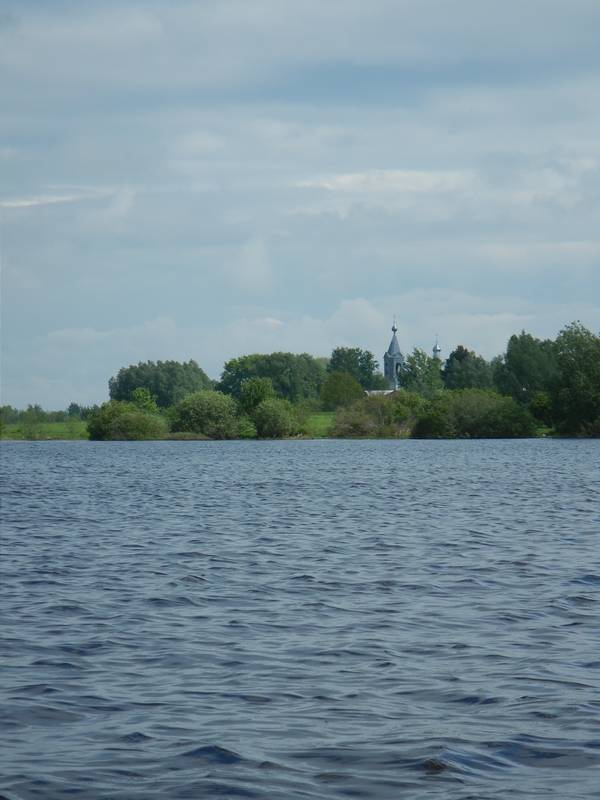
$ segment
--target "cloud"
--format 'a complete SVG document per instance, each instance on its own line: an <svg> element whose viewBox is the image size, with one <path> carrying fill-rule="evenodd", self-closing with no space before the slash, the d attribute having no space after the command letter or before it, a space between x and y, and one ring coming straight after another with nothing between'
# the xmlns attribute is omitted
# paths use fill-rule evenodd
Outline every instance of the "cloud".
<svg viewBox="0 0 600 800"><path fill-rule="evenodd" d="M473 185L475 177L472 173L452 171L394 170L375 170L359 173L348 173L300 181L296 184L300 187L325 189L329 191L354 192L369 194L390 193L422 193L455 191L459 189L463 190Z"/></svg>
<svg viewBox="0 0 600 800"><path fill-rule="evenodd" d="M597 45L600 5L594 0L524 0L516 15L502 5L472 0L450 5L444 0L336 0L293 4L272 0L247 0L98 3L25 3L8 0L0 26L2 199L3 345L5 391L19 402L51 404L104 398L107 378L122 365L142 358L197 358L212 375L218 375L225 359L249 350L289 349L326 354L337 344L358 344L380 354L387 344L391 316L398 313L403 348L430 347L437 331L446 350L459 342L492 356L501 349L508 334L524 326L547 336L575 317L596 328L600 278L600 54Z"/></svg>
<svg viewBox="0 0 600 800"><path fill-rule="evenodd" d="M50 205L60 203L72 203L79 202L86 199L89 199L89 195L42 195L40 196L8 199L0 201L0 207L12 209L29 208L39 206Z"/></svg>

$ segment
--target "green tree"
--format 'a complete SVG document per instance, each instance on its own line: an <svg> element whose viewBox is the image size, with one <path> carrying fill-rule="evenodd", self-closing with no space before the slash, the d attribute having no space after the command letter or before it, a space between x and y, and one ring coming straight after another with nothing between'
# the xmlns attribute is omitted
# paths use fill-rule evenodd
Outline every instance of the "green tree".
<svg viewBox="0 0 600 800"><path fill-rule="evenodd" d="M242 381L240 389L240 397L239 401L241 409L247 414L251 414L262 401L276 396L271 378L263 377L248 378Z"/></svg>
<svg viewBox="0 0 600 800"><path fill-rule="evenodd" d="M188 395L175 406L173 414L173 430L187 432L199 433L214 439L227 439L236 438L239 432L238 409L234 399L220 392L212 390L204 390Z"/></svg>
<svg viewBox="0 0 600 800"><path fill-rule="evenodd" d="M37 439L41 434L41 425L45 420L45 413L39 404L29 405L25 411L20 414L20 424L23 438L28 439Z"/></svg>
<svg viewBox="0 0 600 800"><path fill-rule="evenodd" d="M110 427L110 434L108 438L115 440L156 440L163 439L169 430L166 421L159 415L146 412L137 408L119 414L114 418Z"/></svg>
<svg viewBox="0 0 600 800"><path fill-rule="evenodd" d="M343 372L352 376L363 388L369 390L387 388L387 383L382 375L378 371L378 363L373 354L369 351L356 347L337 347L332 352L327 369L328 373Z"/></svg>
<svg viewBox="0 0 600 800"><path fill-rule="evenodd" d="M288 401L277 398L269 398L262 401L255 409L253 419L259 436L263 438L280 438L292 435L298 433L299 429L299 424L295 414L293 406Z"/></svg>
<svg viewBox="0 0 600 800"><path fill-rule="evenodd" d="M332 436L346 438L365 438L382 437L391 438L406 437L410 435L413 429L417 418L425 402L419 395L404 390L400 390L391 394L380 396L367 396L348 407L341 407L337 410L332 430Z"/></svg>
<svg viewBox="0 0 600 800"><path fill-rule="evenodd" d="M143 387L138 387L131 393L131 402L138 408L149 413L157 414L159 410L155 399L147 388Z"/></svg>
<svg viewBox="0 0 600 800"><path fill-rule="evenodd" d="M242 393L242 385L244 381L253 378L269 378L277 395L294 403L307 399L318 398L325 375L323 365L315 358L307 354L297 354L282 352L267 354L254 354L232 359L225 364L219 386L219 390L240 400Z"/></svg>
<svg viewBox="0 0 600 800"><path fill-rule="evenodd" d="M470 389L448 391L436 396L428 402L415 427L413 435L417 438L505 438L535 436L535 423L528 409L516 402L513 398L500 395L492 390Z"/></svg>
<svg viewBox="0 0 600 800"><path fill-rule="evenodd" d="M425 397L431 397L437 392L444 388L440 362L430 356L421 349L415 348L412 354L407 355L399 371L400 384L406 390L417 393Z"/></svg>
<svg viewBox="0 0 600 800"><path fill-rule="evenodd" d="M109 395L112 400L130 401L136 389L143 388L149 391L159 407L165 408L176 403L188 394L200 390L212 388L212 382L194 360L183 363L172 361L150 361L121 368L116 376L112 377L109 381Z"/></svg>
<svg viewBox="0 0 600 800"><path fill-rule="evenodd" d="M68 406L67 412L67 416L70 418L82 419L82 407L77 403L73 402Z"/></svg>
<svg viewBox="0 0 600 800"><path fill-rule="evenodd" d="M519 402L531 402L536 393L549 391L556 380L558 369L555 350L553 342L549 340L540 340L522 330L520 334L511 336L508 342L506 354L493 362L493 378L495 386L503 394L510 395Z"/></svg>
<svg viewBox="0 0 600 800"><path fill-rule="evenodd" d="M562 330L555 341L555 351L558 367L558 374L552 394L555 422L560 434L600 436L600 337L587 329L579 322L573 322Z"/></svg>
<svg viewBox="0 0 600 800"><path fill-rule="evenodd" d="M490 364L482 357L460 344L450 355L446 361L443 371L443 380L446 389L467 389L472 388L487 389L492 387L492 370Z"/></svg>
<svg viewBox="0 0 600 800"><path fill-rule="evenodd" d="M347 373L334 371L328 373L327 377L321 389L321 400L323 407L327 410L334 410L341 406L346 406L363 397L364 391L359 382L351 375Z"/></svg>
<svg viewBox="0 0 600 800"><path fill-rule="evenodd" d="M17 409L9 405L4 405L0 407L0 418L4 424L15 424L19 422L21 412Z"/></svg>
<svg viewBox="0 0 600 800"><path fill-rule="evenodd" d="M103 404L90 414L87 420L87 426L90 440L130 440L163 439L168 430L167 423L160 415L146 412L132 403L112 400Z"/></svg>

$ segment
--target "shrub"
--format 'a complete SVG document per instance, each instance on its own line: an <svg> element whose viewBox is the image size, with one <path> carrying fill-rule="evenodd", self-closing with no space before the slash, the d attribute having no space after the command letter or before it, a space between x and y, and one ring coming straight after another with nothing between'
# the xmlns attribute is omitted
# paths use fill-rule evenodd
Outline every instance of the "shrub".
<svg viewBox="0 0 600 800"><path fill-rule="evenodd" d="M330 432L333 437L346 438L369 438L377 435L377 427L375 422L367 412L364 405L364 401L360 401L347 408L340 408L336 413L334 422Z"/></svg>
<svg viewBox="0 0 600 800"><path fill-rule="evenodd" d="M176 405L173 414L173 430L200 433L214 439L226 439L235 438L238 434L237 405L233 398L213 390L204 390L188 395Z"/></svg>
<svg viewBox="0 0 600 800"><path fill-rule="evenodd" d="M529 410L516 402L512 397L502 396L490 390L466 389L446 392L437 396L427 404L418 420L413 433L415 438L501 438L526 437L535 435L535 422Z"/></svg>
<svg viewBox="0 0 600 800"><path fill-rule="evenodd" d="M249 439L256 438L257 434L257 429L255 424L249 416L243 414L239 416L237 423L237 436L242 439Z"/></svg>
<svg viewBox="0 0 600 800"><path fill-rule="evenodd" d="M262 401L255 410L253 417L257 432L260 437L267 438L280 438L292 435L298 433L299 429L299 424L293 407L288 401L275 398L271 398Z"/></svg>
<svg viewBox="0 0 600 800"><path fill-rule="evenodd" d="M425 400L415 393L400 390L391 394L368 396L356 402L349 407L338 409L332 431L333 436L346 438L361 437L404 437L410 435L415 423L416 417L425 404Z"/></svg>
<svg viewBox="0 0 600 800"><path fill-rule="evenodd" d="M353 376L345 372L335 371L329 373L321 389L320 397L324 410L334 410L338 407L350 405L357 400L363 398L364 392L360 384Z"/></svg>
<svg viewBox="0 0 600 800"><path fill-rule="evenodd" d="M87 424L90 439L97 440L130 440L163 439L168 430L168 424L161 416L144 411L132 403L116 401L109 401L98 408L88 417Z"/></svg>
<svg viewBox="0 0 600 800"><path fill-rule="evenodd" d="M271 379L267 377L253 377L242 380L240 391L240 398L239 402L242 409L246 414L251 414L262 401L276 396L275 390Z"/></svg>
<svg viewBox="0 0 600 800"><path fill-rule="evenodd" d="M158 415L149 413L142 410L131 410L120 414L114 418L110 426L110 434L107 438L114 440L154 440L164 438L168 431L168 427L166 421Z"/></svg>

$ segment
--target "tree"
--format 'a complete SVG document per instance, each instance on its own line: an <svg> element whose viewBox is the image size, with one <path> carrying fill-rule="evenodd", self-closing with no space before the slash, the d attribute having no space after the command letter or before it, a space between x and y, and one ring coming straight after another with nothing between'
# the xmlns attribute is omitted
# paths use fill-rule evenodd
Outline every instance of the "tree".
<svg viewBox="0 0 600 800"><path fill-rule="evenodd" d="M415 348L412 354L406 357L400 369L399 374L400 385L406 390L417 393L425 397L431 397L438 391L444 388L439 360L431 357L421 349Z"/></svg>
<svg viewBox="0 0 600 800"><path fill-rule="evenodd" d="M191 360L185 363L173 361L161 361L140 363L121 368L116 376L112 377L109 381L109 395L112 400L130 401L135 390L139 388L146 389L154 398L159 407L165 408L176 403L188 394L200 390L212 388L212 382L195 361Z"/></svg>
<svg viewBox="0 0 600 800"><path fill-rule="evenodd" d="M357 347L337 347L332 352L327 369L328 373L341 372L349 374L365 389L371 389L387 388L387 383L384 377L378 371L378 363L372 353Z"/></svg>
<svg viewBox="0 0 600 800"><path fill-rule="evenodd" d="M130 402L112 400L103 404L90 414L87 421L87 426L90 439L95 440L130 440L163 439L168 430L168 426L166 422L160 415L147 412Z"/></svg>
<svg viewBox="0 0 600 800"><path fill-rule="evenodd" d="M239 429L237 404L233 398L215 390L203 390L188 395L175 406L173 414L173 430L177 431L199 433L214 439L229 439L237 437Z"/></svg>
<svg viewBox="0 0 600 800"><path fill-rule="evenodd" d="M45 413L39 404L32 405L30 404L25 411L20 414L20 421L23 438L28 439L36 439L40 436L41 430L41 424L45 419Z"/></svg>
<svg viewBox="0 0 600 800"><path fill-rule="evenodd" d="M282 352L267 354L254 354L232 359L225 364L219 385L219 390L241 400L243 382L251 378L269 378L277 395L294 403L304 399L314 399L319 397L321 386L325 378L325 369L319 361L308 354L297 354Z"/></svg>
<svg viewBox="0 0 600 800"><path fill-rule="evenodd" d="M557 428L563 434L600 436L600 336L596 335L583 326L580 322L573 322L562 330L555 341L555 351L558 368L558 374L552 394L554 415Z"/></svg>
<svg viewBox="0 0 600 800"><path fill-rule="evenodd" d="M505 438L535 436L535 423L527 408L517 403L513 398L500 395L492 390L470 389L447 391L433 398L422 413L414 429L414 437L419 438Z"/></svg>
<svg viewBox="0 0 600 800"><path fill-rule="evenodd" d="M443 371L443 380L446 389L465 389L472 388L487 389L492 387L492 372L490 364L482 357L460 345L448 356Z"/></svg>
<svg viewBox="0 0 600 800"><path fill-rule="evenodd" d="M364 391L359 382L351 375L345 372L335 372L329 372L321 390L321 400L323 407L327 410L333 410L341 406L345 406L349 405L355 401L362 398Z"/></svg>
<svg viewBox="0 0 600 800"><path fill-rule="evenodd" d="M496 388L503 394L510 395L519 402L530 402L538 392L547 392L556 380L558 368L555 349L552 341L538 339L522 330L521 333L510 337L505 355L494 361L493 366L493 378Z"/></svg>
<svg viewBox="0 0 600 800"><path fill-rule="evenodd" d="M77 418L81 420L83 408L77 403L73 402L69 405L66 413L69 418Z"/></svg>
<svg viewBox="0 0 600 800"><path fill-rule="evenodd" d="M264 377L255 377L242 380L240 391L240 406L246 414L251 414L255 409L263 400L275 397L275 390L271 379Z"/></svg>
<svg viewBox="0 0 600 800"><path fill-rule="evenodd" d="M332 431L333 436L345 438L363 438L382 437L391 438L408 437L411 433L420 412L425 402L419 395L404 390L400 390L383 396L367 396L348 407L341 407L337 410Z"/></svg>
<svg viewBox="0 0 600 800"><path fill-rule="evenodd" d="M281 438L297 433L299 429L299 425L293 407L288 401L277 398L269 398L262 401L255 410L253 419L259 436L265 438Z"/></svg>
<svg viewBox="0 0 600 800"><path fill-rule="evenodd" d="M131 402L138 408L149 413L157 414L159 410L155 400L147 388L142 387L138 387L131 393Z"/></svg>

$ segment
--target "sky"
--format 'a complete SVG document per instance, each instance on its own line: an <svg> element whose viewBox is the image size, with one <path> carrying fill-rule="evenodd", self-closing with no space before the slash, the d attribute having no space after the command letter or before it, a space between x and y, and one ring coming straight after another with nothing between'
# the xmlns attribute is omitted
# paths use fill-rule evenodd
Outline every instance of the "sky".
<svg viewBox="0 0 600 800"><path fill-rule="evenodd" d="M128 364L157 359L196 360L211 377L219 378L225 360L245 353L287 350L328 356L335 346L361 346L383 357L395 314L402 350L431 349L438 333L443 358L460 343L490 358L504 351L509 335L523 330L549 338L576 318L595 332L600 329L600 6L599 0L370 0L85 0L0 0L0 255L2 270L2 401L21 408L37 402L49 410L105 401L109 377Z"/></svg>

